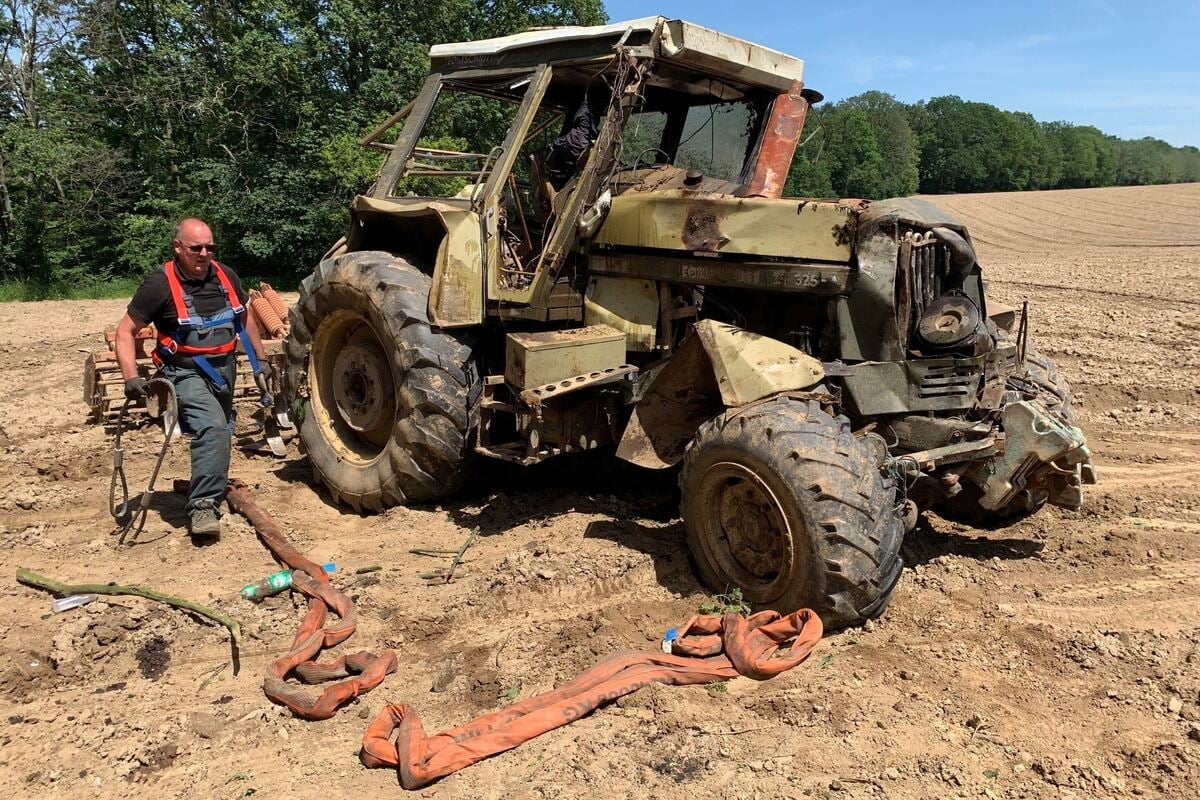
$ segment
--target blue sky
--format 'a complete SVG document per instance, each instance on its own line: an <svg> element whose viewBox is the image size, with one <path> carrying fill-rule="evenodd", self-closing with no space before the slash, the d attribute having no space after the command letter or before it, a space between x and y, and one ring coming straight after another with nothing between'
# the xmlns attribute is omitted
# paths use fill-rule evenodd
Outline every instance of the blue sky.
<svg viewBox="0 0 1200 800"><path fill-rule="evenodd" d="M641 2L630 0L605 0L611 21L659 14L687 19L800 57L806 61L805 83L834 101L872 89L887 92L906 102L950 94L1016 111L1026 111L1043 121L1061 120L1094 127L1123 138L1157 137L1175 145L1200 145L1200 0L1121 2L1117 0L950 2L825 2L709 0Z"/></svg>

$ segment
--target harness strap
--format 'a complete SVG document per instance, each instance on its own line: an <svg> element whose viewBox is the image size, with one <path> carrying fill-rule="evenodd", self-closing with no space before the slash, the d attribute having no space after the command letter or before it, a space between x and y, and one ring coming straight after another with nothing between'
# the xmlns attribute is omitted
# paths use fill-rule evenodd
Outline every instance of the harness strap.
<svg viewBox="0 0 1200 800"><path fill-rule="evenodd" d="M227 355L236 349L236 339L240 339L254 374L261 374L261 367L244 324L246 309L240 300L225 269L215 259L212 264L227 305L226 309L208 318L201 317L196 311L190 294L185 291L177 273L175 262L171 259L163 264L164 272L176 310L179 329L185 331L197 327L196 319L206 328L231 323L236 337L223 345L205 346L181 344L172 337L163 333L158 334L158 347L168 356L179 354L190 356L195 365L218 387L225 387L225 380L204 356L209 355ZM163 359L155 349L155 363L161 365Z"/></svg>
<svg viewBox="0 0 1200 800"><path fill-rule="evenodd" d="M227 384L220 372L202 355L187 354L186 359L191 363L184 366L193 366L201 372L218 388L224 388ZM159 355L156 349L152 354L152 362L160 369L167 361Z"/></svg>

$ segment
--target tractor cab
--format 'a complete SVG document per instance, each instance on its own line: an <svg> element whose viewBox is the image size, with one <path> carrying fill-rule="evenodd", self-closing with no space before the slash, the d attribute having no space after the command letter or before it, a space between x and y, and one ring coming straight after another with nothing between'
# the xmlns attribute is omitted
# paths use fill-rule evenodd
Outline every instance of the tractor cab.
<svg viewBox="0 0 1200 800"><path fill-rule="evenodd" d="M389 153L372 191L356 200L350 249L374 249L378 241L414 243L406 255L429 263L435 274L435 293L430 302L430 318L445 328L477 324L487 317L549 321L579 318L583 304L570 262L599 229L615 194L669 188L762 197L780 195L809 101L820 96L803 88L801 60L682 21L653 17L616 25L537 31L479 42L433 46L430 73L416 99L365 138L363 144Z"/></svg>

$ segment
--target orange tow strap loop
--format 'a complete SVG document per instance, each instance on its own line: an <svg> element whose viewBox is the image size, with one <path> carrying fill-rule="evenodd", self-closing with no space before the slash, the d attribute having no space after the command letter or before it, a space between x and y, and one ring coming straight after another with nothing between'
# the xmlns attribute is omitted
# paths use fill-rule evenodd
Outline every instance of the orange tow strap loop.
<svg viewBox="0 0 1200 800"><path fill-rule="evenodd" d="M806 659L824 632L820 619L812 610L802 609L784 617L773 611L762 611L747 618L735 613L693 616L672 648L683 655L624 650L604 659L559 688L492 712L454 729L427 737L417 712L409 705L388 704L365 731L360 758L367 767L396 767L403 788L413 790L581 718L601 706L652 683L671 685L703 684L744 675L761 681L787 670Z"/></svg>
<svg viewBox="0 0 1200 800"><path fill-rule="evenodd" d="M256 505L246 484L236 479L230 479L227 498L231 508L250 522L263 542L276 558L293 570L293 586L309 598L308 609L288 653L268 666L264 681L264 691L268 698L291 709L297 715L307 719L320 720L331 718L342 704L378 686L386 676L397 669L397 658L391 650L375 656L363 650L322 665L313 661L322 649L332 647L348 639L355 631L357 624L357 611L348 597L333 587L323 569L300 553L285 536L271 516ZM305 683L315 683L348 677L319 691L307 690L285 680L292 671ZM336 624L325 627L328 608L340 618Z"/></svg>

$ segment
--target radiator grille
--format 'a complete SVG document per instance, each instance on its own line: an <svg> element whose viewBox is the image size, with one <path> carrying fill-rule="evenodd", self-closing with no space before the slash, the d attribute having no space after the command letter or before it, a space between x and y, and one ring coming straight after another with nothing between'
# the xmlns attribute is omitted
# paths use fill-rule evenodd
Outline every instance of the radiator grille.
<svg viewBox="0 0 1200 800"><path fill-rule="evenodd" d="M921 377L917 392L919 399L954 397L971 398L978 389L981 376L980 372L976 366L970 364L966 365L951 365L928 368Z"/></svg>
<svg viewBox="0 0 1200 800"><path fill-rule="evenodd" d="M906 346L927 306L942 293L943 277L948 273L950 254L949 249L929 232L907 231L903 234L898 256L897 297L897 314L900 331Z"/></svg>

